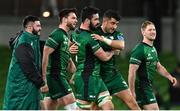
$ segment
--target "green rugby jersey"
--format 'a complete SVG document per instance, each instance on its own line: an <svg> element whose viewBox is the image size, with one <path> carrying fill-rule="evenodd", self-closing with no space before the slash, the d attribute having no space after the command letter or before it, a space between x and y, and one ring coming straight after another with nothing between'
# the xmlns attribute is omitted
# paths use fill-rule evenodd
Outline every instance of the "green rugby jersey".
<svg viewBox="0 0 180 111"><path fill-rule="evenodd" d="M110 60L105 62L101 61L101 74L102 78L104 76L108 76L109 78L114 77L115 74L116 76L117 72L115 66L115 56L113 56ZM93 33L96 33L97 34L105 37L112 40L120 40L124 41L124 38L122 33L118 31L115 31L115 32L111 34L112 33L104 33L101 27L100 27ZM103 42L99 42L101 47L102 47L104 51L111 51L112 49L110 46Z"/></svg>
<svg viewBox="0 0 180 111"><path fill-rule="evenodd" d="M92 33L89 31L81 29L79 29L75 30L72 34L72 40L76 42L78 45L78 51L79 49L77 56L77 62L76 60L77 69L76 74L89 76L90 75L100 76L99 75L100 69L100 65L99 60L94 54L100 47L99 43L97 41L93 40L93 38L91 36Z"/></svg>
<svg viewBox="0 0 180 111"><path fill-rule="evenodd" d="M57 76L60 74L60 75L65 76L67 75L67 70L68 62L70 58L69 45L69 39L68 35L63 29L59 28L58 28L54 30L50 35L45 45L54 49L55 49L53 53L50 54L47 68L47 74L51 74L56 77Z"/></svg>
<svg viewBox="0 0 180 111"><path fill-rule="evenodd" d="M139 67L137 71L136 78L136 86L138 87L140 87L138 86L143 87L147 86L152 87L152 85L153 77L157 68L157 62L159 61L158 57L157 52L154 46L151 46L145 43L142 42L138 44L132 51L130 59L130 64L135 64L139 65Z"/></svg>

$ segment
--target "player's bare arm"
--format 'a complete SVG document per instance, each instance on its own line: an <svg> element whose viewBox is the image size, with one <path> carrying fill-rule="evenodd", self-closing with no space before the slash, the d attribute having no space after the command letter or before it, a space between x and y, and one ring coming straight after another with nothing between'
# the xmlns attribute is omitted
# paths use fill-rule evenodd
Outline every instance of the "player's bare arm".
<svg viewBox="0 0 180 111"><path fill-rule="evenodd" d="M41 92L48 92L49 89L48 89L46 77L46 72L48 61L49 56L54 50L54 49L47 46L44 46L43 54L42 65L42 73L43 79L45 82L46 83L45 86L41 87Z"/></svg>
<svg viewBox="0 0 180 111"><path fill-rule="evenodd" d="M130 90L134 98L136 98L135 89L135 81L136 71L138 70L139 66L140 65L134 64L130 64L129 66L129 70L128 81Z"/></svg>
<svg viewBox="0 0 180 111"><path fill-rule="evenodd" d="M113 48L121 50L123 50L125 46L125 44L124 40L114 40L108 39L103 36L101 36L97 34L91 34L91 35L93 39L101 41L105 43Z"/></svg>
<svg viewBox="0 0 180 111"><path fill-rule="evenodd" d="M76 67L73 61L72 62L72 58L70 58L69 61L67 69L68 72L72 74L76 72Z"/></svg>
<svg viewBox="0 0 180 111"><path fill-rule="evenodd" d="M176 85L177 81L175 77L171 76L171 75L166 69L164 66L163 67L159 61L157 64L157 70L161 75L165 77L169 80L170 80L174 87Z"/></svg>
<svg viewBox="0 0 180 111"><path fill-rule="evenodd" d="M99 59L103 61L107 61L111 59L111 58L114 54L114 51L106 52L101 48L99 48L95 53L95 54Z"/></svg>

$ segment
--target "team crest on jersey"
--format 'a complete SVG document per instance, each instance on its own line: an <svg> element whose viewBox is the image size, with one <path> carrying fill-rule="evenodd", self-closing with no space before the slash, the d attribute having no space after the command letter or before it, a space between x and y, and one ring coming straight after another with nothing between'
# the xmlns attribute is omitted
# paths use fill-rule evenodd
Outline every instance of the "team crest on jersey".
<svg viewBox="0 0 180 111"><path fill-rule="evenodd" d="M124 39L123 35L118 35L117 38L119 40L124 40Z"/></svg>
<svg viewBox="0 0 180 111"><path fill-rule="evenodd" d="M69 40L67 36L64 36L64 44L68 44Z"/></svg>

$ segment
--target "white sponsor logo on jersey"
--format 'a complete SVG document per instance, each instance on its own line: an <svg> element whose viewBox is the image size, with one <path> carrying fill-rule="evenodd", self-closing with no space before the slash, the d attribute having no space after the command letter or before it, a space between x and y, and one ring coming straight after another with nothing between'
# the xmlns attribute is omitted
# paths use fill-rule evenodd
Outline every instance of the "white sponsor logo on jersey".
<svg viewBox="0 0 180 111"><path fill-rule="evenodd" d="M151 98L150 101L154 101L155 99L156 98Z"/></svg>
<svg viewBox="0 0 180 111"><path fill-rule="evenodd" d="M112 36L108 37L113 40L115 38Z"/></svg>

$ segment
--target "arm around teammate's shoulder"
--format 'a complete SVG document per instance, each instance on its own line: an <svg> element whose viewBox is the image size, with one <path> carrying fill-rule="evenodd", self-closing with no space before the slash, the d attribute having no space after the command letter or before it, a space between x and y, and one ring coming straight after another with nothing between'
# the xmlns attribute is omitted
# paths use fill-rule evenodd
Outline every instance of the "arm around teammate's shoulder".
<svg viewBox="0 0 180 111"><path fill-rule="evenodd" d="M114 54L114 51L106 52L101 48L100 48L95 52L95 56L96 56L102 61L107 61L111 59Z"/></svg>

